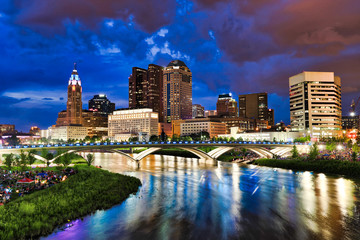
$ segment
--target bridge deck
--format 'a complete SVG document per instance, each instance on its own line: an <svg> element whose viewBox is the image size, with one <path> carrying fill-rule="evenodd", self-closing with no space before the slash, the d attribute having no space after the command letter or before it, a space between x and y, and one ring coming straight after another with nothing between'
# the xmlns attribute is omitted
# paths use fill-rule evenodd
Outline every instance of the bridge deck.
<svg viewBox="0 0 360 240"><path fill-rule="evenodd" d="M212 141L180 141L178 142L122 142L100 143L88 143L80 144L82 143L66 144L28 145L10 146L0 146L0 152L3 150L11 150L13 151L28 150L32 149L37 150L44 148L51 150L52 149L58 149L60 148L65 150L72 149L94 149L98 148L105 149L123 148L136 147L159 147L163 148L182 147L202 147L211 146L218 147L222 146L235 147L270 147L283 147L302 146L309 145L304 143L280 142L257 142L237 141L233 142L219 141L218 142Z"/></svg>

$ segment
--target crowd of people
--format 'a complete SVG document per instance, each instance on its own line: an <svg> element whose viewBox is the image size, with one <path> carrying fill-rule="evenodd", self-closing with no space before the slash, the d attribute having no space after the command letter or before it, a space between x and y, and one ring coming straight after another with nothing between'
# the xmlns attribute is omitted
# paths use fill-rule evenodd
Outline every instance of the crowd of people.
<svg viewBox="0 0 360 240"><path fill-rule="evenodd" d="M39 190L45 189L61 182L62 181L66 180L67 177L76 173L76 171L70 168L62 170L56 171L35 170L33 171L16 171L1 169L0 167L0 205L15 199Z"/></svg>

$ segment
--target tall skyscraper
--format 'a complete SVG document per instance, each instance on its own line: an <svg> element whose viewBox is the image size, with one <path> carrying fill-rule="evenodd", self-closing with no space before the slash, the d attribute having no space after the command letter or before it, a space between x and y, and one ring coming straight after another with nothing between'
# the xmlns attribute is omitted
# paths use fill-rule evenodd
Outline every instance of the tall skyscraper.
<svg viewBox="0 0 360 240"><path fill-rule="evenodd" d="M68 82L68 92L67 90L68 95L67 100L67 107L66 111L64 111L60 112L58 117L57 124L59 126L78 125L82 124L82 90L81 81L78 74L76 67L76 63L75 62L74 67L72 73Z"/></svg>
<svg viewBox="0 0 360 240"><path fill-rule="evenodd" d="M187 119L192 119L192 74L190 70L185 63L179 60L175 60L170 62L164 70L163 79L163 92L164 114L164 122L171 122L172 120Z"/></svg>
<svg viewBox="0 0 360 240"><path fill-rule="evenodd" d="M93 98L89 100L88 105L89 111L97 112L104 115L107 115L111 113L115 110L115 103L110 102L110 101L105 94L101 94L97 95L93 95L95 96Z"/></svg>
<svg viewBox="0 0 360 240"><path fill-rule="evenodd" d="M76 67L76 63L75 62L74 67L74 68L69 80L68 85L68 89L67 110L67 116L69 119L70 124L81 124L82 114L82 90L81 81L78 74Z"/></svg>
<svg viewBox="0 0 360 240"><path fill-rule="evenodd" d="M340 77L334 76L334 72L303 72L289 78L290 93L290 118L292 130L299 131L304 133L313 137L335 137L341 134L341 81Z"/></svg>
<svg viewBox="0 0 360 240"><path fill-rule="evenodd" d="M155 112L159 112L159 120L163 120L163 106L162 102L163 92L162 93L163 85L163 67L153 64L149 64L147 70L145 69L134 67L131 75L129 78L129 108L151 108Z"/></svg>
<svg viewBox="0 0 360 240"><path fill-rule="evenodd" d="M147 101L147 107L151 108L153 111L158 113L160 122L161 121L163 121L163 100L162 102L163 96L163 67L154 64L150 64L148 65L147 76L148 88Z"/></svg>
<svg viewBox="0 0 360 240"><path fill-rule="evenodd" d="M134 67L132 68L132 73L129 78L129 108L138 108L147 107L147 90L148 86L147 77L147 70L142 68Z"/></svg>
<svg viewBox="0 0 360 240"><path fill-rule="evenodd" d="M231 93L227 94L223 94L219 95L216 106L217 108L217 115L221 117L237 117L238 115L237 103L235 99L233 99Z"/></svg>

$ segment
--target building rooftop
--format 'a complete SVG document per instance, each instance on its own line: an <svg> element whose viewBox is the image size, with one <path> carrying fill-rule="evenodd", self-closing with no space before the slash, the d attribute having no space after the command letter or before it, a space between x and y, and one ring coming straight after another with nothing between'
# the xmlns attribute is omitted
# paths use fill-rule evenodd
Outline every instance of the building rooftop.
<svg viewBox="0 0 360 240"><path fill-rule="evenodd" d="M167 66L168 67L175 66L179 66L179 67L183 66L187 67L185 63L183 61L179 60L174 60L170 62Z"/></svg>

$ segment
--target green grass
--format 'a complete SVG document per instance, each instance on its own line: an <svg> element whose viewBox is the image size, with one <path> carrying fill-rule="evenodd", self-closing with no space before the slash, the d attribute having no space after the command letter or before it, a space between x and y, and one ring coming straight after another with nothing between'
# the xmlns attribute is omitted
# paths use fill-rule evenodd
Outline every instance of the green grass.
<svg viewBox="0 0 360 240"><path fill-rule="evenodd" d="M301 161L303 160L287 160L265 159L259 159L253 163L262 166L275 167L295 170L300 171L311 171L324 173L345 175L351 177L360 178L360 163L358 162L347 161L331 160Z"/></svg>
<svg viewBox="0 0 360 240"><path fill-rule="evenodd" d="M217 160L225 162L231 162L234 158L234 156L230 155L230 153L228 154L224 154L217 158Z"/></svg>
<svg viewBox="0 0 360 240"><path fill-rule="evenodd" d="M66 181L44 190L39 191L13 201L5 205L0 207L0 239L24 239L37 238L51 233L57 227L67 222L87 215L94 212L99 209L106 209L120 203L124 200L131 194L137 192L141 183L139 179L132 177L110 172L93 167L79 166L74 167L79 172L66 180Z"/></svg>
<svg viewBox="0 0 360 240"><path fill-rule="evenodd" d="M218 147L209 146L206 146L202 147L198 147L198 149L203 151L207 153L217 148Z"/></svg>

